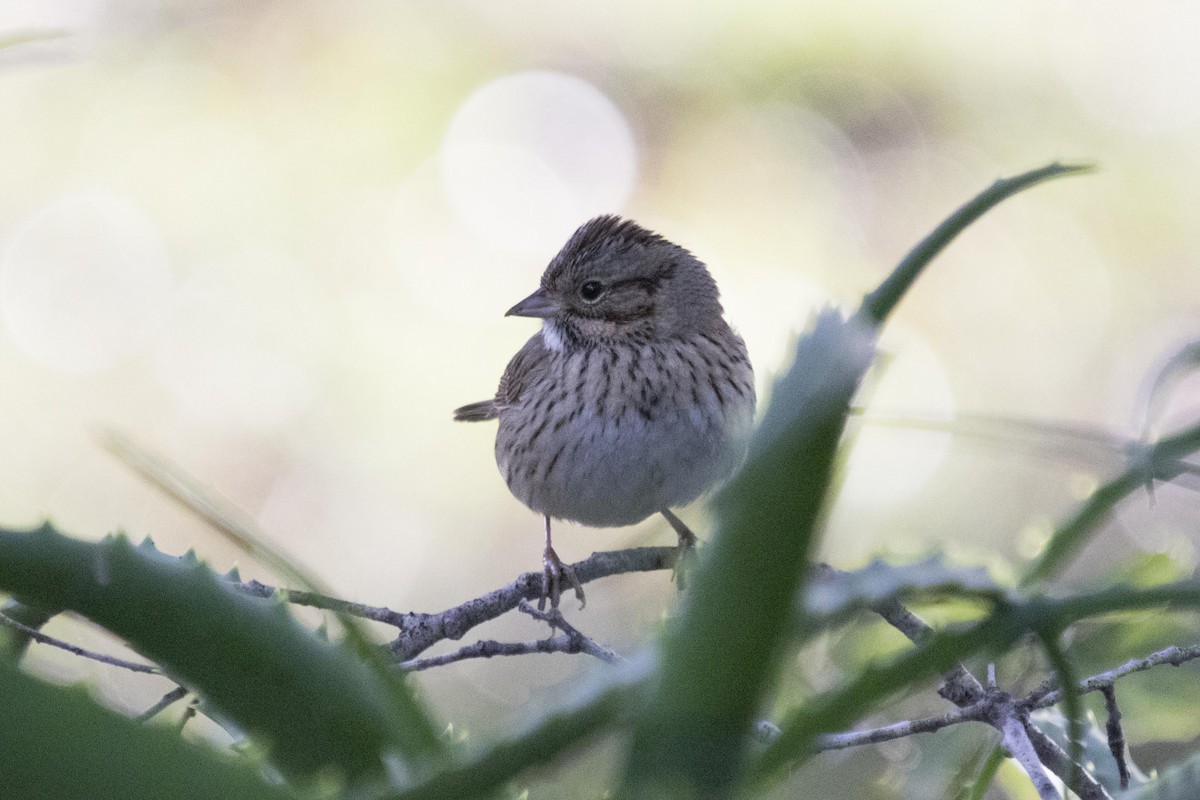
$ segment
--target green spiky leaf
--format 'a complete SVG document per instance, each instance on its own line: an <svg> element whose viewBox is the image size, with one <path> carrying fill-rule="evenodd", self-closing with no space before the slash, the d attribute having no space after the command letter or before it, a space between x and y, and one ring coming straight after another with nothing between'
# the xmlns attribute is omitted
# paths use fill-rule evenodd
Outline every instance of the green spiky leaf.
<svg viewBox="0 0 1200 800"><path fill-rule="evenodd" d="M0 530L0 587L38 606L73 610L122 638L184 686L204 697L214 710L254 737L283 772L301 777L329 771L351 778L380 774L384 760L397 753L415 763L433 753L434 734L410 697L413 713L405 715L379 676L342 647L325 641L295 621L280 602L245 596L195 558L175 558L115 536L94 544L68 538L48 527L28 532Z"/></svg>
<svg viewBox="0 0 1200 800"><path fill-rule="evenodd" d="M160 800L185 797L189 800L284 800L297 796L283 786L267 783L250 764L222 755L208 747L188 744L173 731L162 727L141 725L97 705L83 689L52 686L20 672L8 662L0 660L0 732L0 780L5 798L110 798L124 800Z"/></svg>

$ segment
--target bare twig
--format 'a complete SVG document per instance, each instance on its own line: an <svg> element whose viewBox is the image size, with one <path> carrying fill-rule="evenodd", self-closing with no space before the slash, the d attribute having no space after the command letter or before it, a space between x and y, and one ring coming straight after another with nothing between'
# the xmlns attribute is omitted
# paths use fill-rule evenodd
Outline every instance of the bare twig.
<svg viewBox="0 0 1200 800"><path fill-rule="evenodd" d="M567 621L559 609L553 608L548 611L539 610L530 604L528 600L522 599L517 606L520 611L550 625L552 629L558 629L579 643L580 651L611 664L623 663L625 659L614 651L598 643L581 632Z"/></svg>
<svg viewBox="0 0 1200 800"><path fill-rule="evenodd" d="M345 614L391 625L399 629L399 635L388 645L393 657L402 662L411 660L439 641L460 639L471 629L517 608L520 601L538 599L542 592L542 571L524 573L505 586L437 613L397 612L386 608L355 603L307 591L280 590L257 581L232 584L239 590L256 597L271 597L277 590L287 602ZM641 547L615 551L598 552L571 565L581 584L620 574L670 569L678 555L676 547Z"/></svg>
<svg viewBox="0 0 1200 800"><path fill-rule="evenodd" d="M963 722L986 720L989 706L996 704L995 696L990 694L975 703L941 715L896 723L872 729L825 735L818 739L817 751L832 750L883 742L916 734L931 732ZM1141 659L1131 661L1119 668L1092 676L1079 682L1079 692L1100 691L1121 678L1157 665L1168 664L1177 665L1200 657L1200 646L1186 648L1172 647ZM1014 703L1022 714L1037 708L1044 708L1054 704L1057 693L1036 692Z"/></svg>
<svg viewBox="0 0 1200 800"><path fill-rule="evenodd" d="M1116 700L1115 686L1109 685L1100 689L1105 698L1107 715L1106 730L1109 747L1118 768L1120 786L1122 790L1128 789L1130 778L1128 766L1125 756L1125 739L1122 727L1120 723L1122 716Z"/></svg>
<svg viewBox="0 0 1200 800"><path fill-rule="evenodd" d="M1089 677L1079 683L1077 693L1083 694L1102 690L1115 684L1120 678L1164 664L1175 666L1200 658L1200 645L1193 645L1185 647L1172 646L1138 659L1133 659L1112 670ZM1044 708L1057 704L1062 698L1062 689L1055 688L1056 682L1050 678L1022 701L1022 706L1028 710Z"/></svg>
<svg viewBox="0 0 1200 800"><path fill-rule="evenodd" d="M757 720L752 727L752 735L754 739L762 743L768 743L776 739L781 734L781 729L775 724L767 720Z"/></svg>
<svg viewBox="0 0 1200 800"><path fill-rule="evenodd" d="M1017 708L1011 697L1004 693L997 693L1002 699L998 702L990 705L991 716L988 721L1001 732L1002 744L1028 775L1041 800L1060 800L1060 796L1044 769L1038 754L1021 719Z"/></svg>
<svg viewBox="0 0 1200 800"><path fill-rule="evenodd" d="M895 598L889 598L873 605L871 609L915 644L920 645L929 640L935 633L932 627ZM939 695L961 708L983 699L985 692L983 686L962 663L958 663L943 675L943 684L938 691ZM837 578L845 573L825 563L820 563L815 566L816 577L828 580Z"/></svg>
<svg viewBox="0 0 1200 800"><path fill-rule="evenodd" d="M939 716L900 722L880 727L865 730L823 735L817 738L814 750L818 752L843 749L869 744L876 744L921 733L933 732L949 726L969 721L985 721L989 712L991 701L986 699L969 706L951 711Z"/></svg>
<svg viewBox="0 0 1200 800"><path fill-rule="evenodd" d="M152 674L161 674L160 670L152 665L133 662L106 655L80 647L42 633L38 630L0 613L0 624L18 630L37 642L58 648L78 656L139 673Z"/></svg>
<svg viewBox="0 0 1200 800"><path fill-rule="evenodd" d="M587 654L611 664L623 663L625 659L610 649L599 644L566 621L559 609L543 611L532 606L525 598L518 600L518 607L520 611L561 631L564 635L528 642L503 643L492 640L482 640L449 653L427 658L405 660L396 664L397 668L409 671L419 671L468 659L546 653Z"/></svg>
<svg viewBox="0 0 1200 800"><path fill-rule="evenodd" d="M538 653L558 653L573 654L583 652L580 642L569 635L559 635L535 641L505 643L492 640L482 640L449 653L431 657L407 660L396 664L396 668L407 671L419 671L474 658L491 658L495 656L507 656L526 655Z"/></svg>
<svg viewBox="0 0 1200 800"><path fill-rule="evenodd" d="M161 699L148 709L134 718L137 722L142 723L146 722L188 694L188 690L181 686L177 687L164 695Z"/></svg>
<svg viewBox="0 0 1200 800"><path fill-rule="evenodd" d="M1067 753L1049 736L1026 720L1026 731L1041 762L1057 776L1082 800L1114 800L1107 791L1095 778L1072 762Z"/></svg>
<svg viewBox="0 0 1200 800"><path fill-rule="evenodd" d="M193 700L188 704L183 713L177 727L178 731L182 733L188 722L198 715L198 698L193 698Z"/></svg>
<svg viewBox="0 0 1200 800"><path fill-rule="evenodd" d="M526 572L509 584L479 597L435 614L407 614L401 626L400 634L390 645L393 655L400 660L409 660L442 639L458 640L472 628L516 608L521 599L532 600L542 596L542 572ZM616 574L667 569L673 565L677 550L673 547L647 547L594 553L589 558L571 565L581 584Z"/></svg>
<svg viewBox="0 0 1200 800"><path fill-rule="evenodd" d="M1116 668L1087 678L1079 682L1077 689L1078 695L1113 687L1118 680L1126 676L1164 664L1175 666L1200 658L1200 644L1184 647L1172 646L1138 659L1133 659ZM1111 800L1111 796L1086 771L1074 768L1070 763L1067 753L1045 734L1039 739L1031 725L1031 737L1045 764L1069 785L1084 800ZM1050 678L1021 701L1020 705L1027 711L1049 707L1061 701L1063 694L1054 678ZM1078 787L1070 784L1070 775L1077 775L1080 782Z"/></svg>
<svg viewBox="0 0 1200 800"><path fill-rule="evenodd" d="M251 580L243 583L233 583L234 587L244 593L255 597L270 598L278 592L282 599L295 605L310 607L401 627L408 615L385 608L347 601L310 591L287 589L278 589L255 580Z"/></svg>
<svg viewBox="0 0 1200 800"><path fill-rule="evenodd" d="M904 635L914 644L922 644L934 634L934 629L926 622L894 598L877 604L871 609ZM942 676L942 685L936 692L959 707L975 702L984 696L984 687L965 665L958 662Z"/></svg>

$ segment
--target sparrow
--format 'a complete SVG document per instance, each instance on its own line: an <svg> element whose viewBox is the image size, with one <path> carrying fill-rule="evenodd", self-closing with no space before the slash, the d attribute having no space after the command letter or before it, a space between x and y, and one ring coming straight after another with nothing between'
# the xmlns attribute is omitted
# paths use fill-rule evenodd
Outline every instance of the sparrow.
<svg viewBox="0 0 1200 800"><path fill-rule="evenodd" d="M756 403L753 371L743 340L725 321L717 285L704 264L687 250L629 220L607 214L583 223L546 267L537 290L507 311L506 315L542 319L541 327L509 361L494 397L456 409L455 421L499 420L494 452L499 470L516 499L544 517L543 594L539 607L558 605L561 581L565 576L583 607L585 595L572 567L562 562L552 547L551 520L566 520L594 527L628 526L661 513L678 535L680 558L695 548L695 535L670 509L687 504L729 479L743 462Z"/></svg>

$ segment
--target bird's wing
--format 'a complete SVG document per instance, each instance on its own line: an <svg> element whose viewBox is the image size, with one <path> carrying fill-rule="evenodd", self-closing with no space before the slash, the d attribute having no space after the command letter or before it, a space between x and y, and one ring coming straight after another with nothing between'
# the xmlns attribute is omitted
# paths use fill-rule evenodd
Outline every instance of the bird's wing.
<svg viewBox="0 0 1200 800"><path fill-rule="evenodd" d="M539 332L530 338L511 360L501 378L495 398L466 405L455 410L453 418L457 421L484 421L497 418L501 408L516 403L524 391L542 375L548 367L549 352Z"/></svg>
<svg viewBox="0 0 1200 800"><path fill-rule="evenodd" d="M510 361L502 377L496 394L495 403L498 409L502 407L515 404L529 387L540 379L546 372L549 366L550 352L546 347L540 332L530 338Z"/></svg>

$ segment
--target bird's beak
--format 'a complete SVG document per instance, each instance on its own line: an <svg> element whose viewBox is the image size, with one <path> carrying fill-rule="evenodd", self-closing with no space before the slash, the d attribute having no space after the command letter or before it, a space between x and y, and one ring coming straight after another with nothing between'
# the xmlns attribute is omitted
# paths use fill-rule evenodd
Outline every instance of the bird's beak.
<svg viewBox="0 0 1200 800"><path fill-rule="evenodd" d="M548 318L556 315L559 310L557 305L544 288L539 288L538 290L508 310L505 316L516 316L536 318Z"/></svg>

